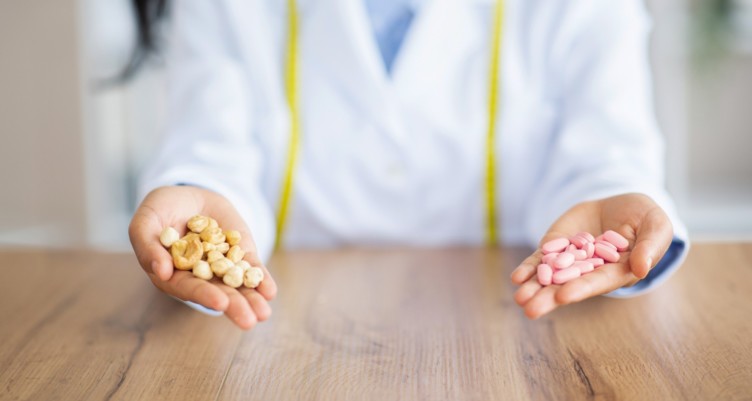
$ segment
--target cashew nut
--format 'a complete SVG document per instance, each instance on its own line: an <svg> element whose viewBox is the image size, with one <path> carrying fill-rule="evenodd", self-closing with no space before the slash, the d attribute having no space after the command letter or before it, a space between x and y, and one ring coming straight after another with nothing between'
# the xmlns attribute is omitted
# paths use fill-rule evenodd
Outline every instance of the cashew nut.
<svg viewBox="0 0 752 401"><path fill-rule="evenodd" d="M182 239L188 242L190 242L197 238L200 239L199 234L194 233L192 232L188 232L185 236L180 239Z"/></svg>
<svg viewBox="0 0 752 401"><path fill-rule="evenodd" d="M242 260L245 254L245 250L244 252L238 245L233 245L235 246L230 247L226 255L226 257L235 263L237 263L241 260Z"/></svg>
<svg viewBox="0 0 752 401"><path fill-rule="evenodd" d="M226 257L220 252L215 250L211 251L206 254L206 260L208 263L212 263L218 260L223 259Z"/></svg>
<svg viewBox="0 0 752 401"><path fill-rule="evenodd" d="M204 253L207 253L212 251L216 249L216 245L208 242L202 242L203 249Z"/></svg>
<svg viewBox="0 0 752 401"><path fill-rule="evenodd" d="M229 251L230 247L229 243L223 242L222 243L215 245L215 250L216 250L224 254L225 254Z"/></svg>
<svg viewBox="0 0 752 401"><path fill-rule="evenodd" d="M234 266L233 262L226 258L223 258L210 263L211 269L216 276L221 278Z"/></svg>
<svg viewBox="0 0 752 401"><path fill-rule="evenodd" d="M200 233L206 229L210 225L210 221L208 217L199 215L197 215L190 218L187 223L187 227L194 233Z"/></svg>
<svg viewBox="0 0 752 401"><path fill-rule="evenodd" d="M217 245L223 243L225 240L225 236L220 228L216 227L212 228L213 227L208 227L200 233L201 240Z"/></svg>
<svg viewBox="0 0 752 401"><path fill-rule="evenodd" d="M203 249L200 241L197 237L190 241L179 240L175 242L171 248L171 252L173 259L173 263L176 268L180 270L189 270L200 260L203 255Z"/></svg>

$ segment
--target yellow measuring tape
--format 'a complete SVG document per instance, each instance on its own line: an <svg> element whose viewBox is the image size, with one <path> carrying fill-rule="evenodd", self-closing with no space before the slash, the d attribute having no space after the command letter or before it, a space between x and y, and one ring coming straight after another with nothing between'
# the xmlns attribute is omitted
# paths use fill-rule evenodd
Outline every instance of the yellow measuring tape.
<svg viewBox="0 0 752 401"><path fill-rule="evenodd" d="M286 226L292 194L294 174L298 158L300 145L300 120L298 90L299 71L298 52L298 46L299 18L296 0L288 0L288 22L287 55L285 75L285 90L290 114L291 130L285 174L277 212L275 244L276 250L281 247L283 236Z"/></svg>
<svg viewBox="0 0 752 401"><path fill-rule="evenodd" d="M494 13L493 34L489 73L488 114L488 129L486 139L486 183L485 187L486 191L486 241L488 245L495 245L497 242L496 213L496 187L495 189L496 177L495 134L496 130L498 103L499 73L501 38L503 21L503 0L497 0Z"/></svg>
<svg viewBox="0 0 752 401"><path fill-rule="evenodd" d="M300 125L299 92L298 88L299 80L299 62L298 58L299 42L299 16L296 0L287 0L288 16L287 53L285 75L285 90L290 113L291 129L284 179L280 196L276 222L275 248L281 248L290 208L295 171L300 151ZM489 74L488 109L488 127L486 139L486 169L485 192L486 214L486 243L493 246L497 242L496 213L496 178L495 133L497 124L500 54L504 5L503 0L496 0L494 16Z"/></svg>

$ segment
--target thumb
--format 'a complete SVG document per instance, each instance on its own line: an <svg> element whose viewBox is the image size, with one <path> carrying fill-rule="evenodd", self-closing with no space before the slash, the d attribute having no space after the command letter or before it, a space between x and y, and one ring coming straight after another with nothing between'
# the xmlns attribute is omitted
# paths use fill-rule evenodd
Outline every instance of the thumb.
<svg viewBox="0 0 752 401"><path fill-rule="evenodd" d="M162 229L159 217L149 208L140 207L134 215L129 227L129 235L131 243L140 265L148 273L153 273L161 280L166 281L171 278L173 272L171 255L162 245L159 238Z"/></svg>
<svg viewBox="0 0 752 401"><path fill-rule="evenodd" d="M669 246L673 237L673 227L670 221L661 208L657 207L645 215L636 231L636 240L629 259L629 264L633 274L640 279L645 278L654 265L658 263L665 253Z"/></svg>

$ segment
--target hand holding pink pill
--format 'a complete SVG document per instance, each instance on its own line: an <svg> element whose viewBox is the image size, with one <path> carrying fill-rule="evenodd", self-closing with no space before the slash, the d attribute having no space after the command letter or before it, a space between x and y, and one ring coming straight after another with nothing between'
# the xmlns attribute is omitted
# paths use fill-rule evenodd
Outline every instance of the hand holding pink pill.
<svg viewBox="0 0 752 401"><path fill-rule="evenodd" d="M560 306L610 292L622 287L633 285L648 274L649 270L659 261L670 244L673 237L673 228L668 218L661 208L648 197L640 194L626 194L600 200L580 203L563 214L551 227L541 243L540 248L526 259L512 274L512 281L519 286L514 297L529 318L537 318L550 312ZM546 263L550 271L546 270L539 275L538 265Z"/></svg>

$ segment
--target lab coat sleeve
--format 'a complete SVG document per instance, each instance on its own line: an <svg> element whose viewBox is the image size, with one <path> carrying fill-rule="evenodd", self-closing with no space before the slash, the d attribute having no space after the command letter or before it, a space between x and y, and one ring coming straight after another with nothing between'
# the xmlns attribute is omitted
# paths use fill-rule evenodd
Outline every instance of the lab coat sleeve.
<svg viewBox="0 0 752 401"><path fill-rule="evenodd" d="M260 183L264 157L252 132L252 100L248 82L227 29L228 23L221 1L186 0L173 3L171 33L167 56L168 109L166 137L155 158L142 177L139 190L141 198L154 189L161 186L183 184L199 186L219 193L229 200L239 212L252 232L262 260L268 260L273 247L274 234L273 213L261 190Z"/></svg>
<svg viewBox="0 0 752 401"><path fill-rule="evenodd" d="M561 114L548 148L547 166L531 202L525 229L531 244L536 244L556 219L572 206L580 202L633 192L648 195L666 211L674 226L674 241L666 255L644 280L634 286L617 290L608 295L622 297L640 294L663 282L680 266L688 251L688 236L664 184L664 143L653 114L651 79L648 59L649 19L640 1L618 0L606 2L571 2L567 18L561 18L562 23L549 51L549 73Z"/></svg>

